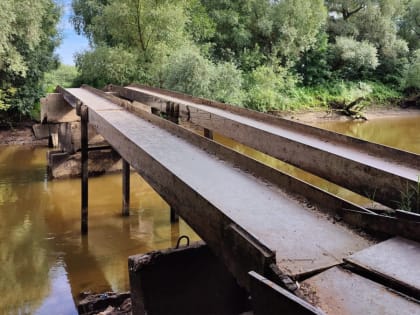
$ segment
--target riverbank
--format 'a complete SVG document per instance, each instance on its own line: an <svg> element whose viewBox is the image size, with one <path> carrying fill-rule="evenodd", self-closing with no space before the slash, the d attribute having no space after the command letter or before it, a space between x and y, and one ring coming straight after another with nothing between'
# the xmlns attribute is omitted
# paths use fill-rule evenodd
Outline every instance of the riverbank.
<svg viewBox="0 0 420 315"><path fill-rule="evenodd" d="M324 122L339 122L354 121L352 117L340 114L339 112L331 110L320 109L318 110L310 110L287 112L276 112L275 114L282 118L294 120L307 124L318 124ZM369 120L375 120L383 118L412 117L413 115L420 116L420 108L414 108L414 107L403 109L398 106L384 106L379 105L375 106L371 106L363 111L364 116Z"/></svg>
<svg viewBox="0 0 420 315"><path fill-rule="evenodd" d="M321 109L317 110L287 111L280 111L270 113L283 118L298 121L307 124L319 124L325 122L339 122L352 121L353 118L341 114L336 111L330 110ZM21 145L44 146L48 146L48 139L36 139L33 132L32 126L34 122L29 121L27 122L19 123L10 129L0 128L0 145ZM411 107L404 109L398 106L388 106L378 105L368 107L363 113L368 120L375 120L383 118L411 117L416 116L420 116L420 108Z"/></svg>
<svg viewBox="0 0 420 315"><path fill-rule="evenodd" d="M0 129L0 146L7 145L21 145L44 146L48 146L48 139L36 139L32 129L34 122L30 121L26 122L20 123L9 129L4 128Z"/></svg>

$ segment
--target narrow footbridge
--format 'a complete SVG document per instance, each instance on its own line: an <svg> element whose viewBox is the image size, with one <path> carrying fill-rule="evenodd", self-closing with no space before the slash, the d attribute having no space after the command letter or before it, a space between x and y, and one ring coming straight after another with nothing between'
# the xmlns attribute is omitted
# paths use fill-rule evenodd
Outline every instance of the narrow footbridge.
<svg viewBox="0 0 420 315"><path fill-rule="evenodd" d="M402 191L412 209L419 209L418 177L420 173L420 157L415 154L398 150L247 110L186 95L143 86L134 85L127 87L110 86L110 94L85 86L73 89L56 88L66 102L75 108L81 119L82 143L82 231L87 233L87 124L92 125L122 157L126 176L131 165L200 236L252 297L256 314L264 314L269 303L271 311L278 306L278 313L295 314L420 314L420 217L409 212L395 210L401 202ZM360 194L367 194L388 208L387 214L375 212L352 203L232 150L212 140L213 131L324 178ZM204 130L204 137L175 123L181 117Z"/></svg>

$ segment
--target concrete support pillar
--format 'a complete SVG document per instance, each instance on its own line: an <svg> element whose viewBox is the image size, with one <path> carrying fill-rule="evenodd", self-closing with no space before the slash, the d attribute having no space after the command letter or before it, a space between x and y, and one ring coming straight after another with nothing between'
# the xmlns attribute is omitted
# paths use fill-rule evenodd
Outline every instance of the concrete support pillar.
<svg viewBox="0 0 420 315"><path fill-rule="evenodd" d="M175 223L179 222L179 216L177 211L172 207L170 209L170 221L171 223Z"/></svg>

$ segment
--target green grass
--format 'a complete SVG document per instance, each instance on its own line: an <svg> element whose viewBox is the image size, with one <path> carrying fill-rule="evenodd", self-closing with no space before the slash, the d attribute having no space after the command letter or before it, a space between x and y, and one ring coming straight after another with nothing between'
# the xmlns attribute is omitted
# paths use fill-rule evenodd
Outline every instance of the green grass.
<svg viewBox="0 0 420 315"><path fill-rule="evenodd" d="M271 110L291 110L293 111L309 109L327 109L331 103L348 103L360 97L364 97L366 105L387 105L394 102L403 96L400 92L393 88L377 82L351 82L337 81L318 86L308 87L298 86L284 94L282 98L282 103Z"/></svg>

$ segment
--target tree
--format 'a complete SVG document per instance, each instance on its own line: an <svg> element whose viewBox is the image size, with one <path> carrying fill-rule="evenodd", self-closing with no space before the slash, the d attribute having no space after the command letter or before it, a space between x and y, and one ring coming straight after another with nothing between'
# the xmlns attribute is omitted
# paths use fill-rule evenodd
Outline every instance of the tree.
<svg viewBox="0 0 420 315"><path fill-rule="evenodd" d="M360 42L348 37L337 37L332 49L334 57L333 69L340 72L343 77L358 79L367 71L376 69L379 64L376 47L367 41L362 41Z"/></svg>
<svg viewBox="0 0 420 315"><path fill-rule="evenodd" d="M412 89L419 91L420 91L420 49L419 49L415 51L414 50L411 60L410 64L405 73L403 88L407 90Z"/></svg>
<svg viewBox="0 0 420 315"><path fill-rule="evenodd" d="M379 65L371 75L376 76L387 82L396 83L402 75L401 70L405 67L409 50L406 41L398 36L398 23L402 20L407 8L407 1L401 0L369 0L365 1L357 0L333 0L331 1L326 1L330 14L328 31L330 35L330 39L334 42L336 38L346 37L351 38L359 42L366 42L374 46L378 52Z"/></svg>
<svg viewBox="0 0 420 315"><path fill-rule="evenodd" d="M54 49L59 43L56 27L59 19L60 11L56 4L51 0L41 0L36 2L28 1L0 1L0 27L2 31L0 35L0 109L8 109L10 113L28 114L41 95L42 91L41 81L45 72L52 68L57 66L57 59L53 54Z"/></svg>
<svg viewBox="0 0 420 315"><path fill-rule="evenodd" d="M98 87L102 87L111 83L122 85L141 80L144 73L141 69L137 67L137 56L126 49L121 47L116 47L98 46L96 49L76 55L76 66L79 70L78 82L88 84Z"/></svg>
<svg viewBox="0 0 420 315"><path fill-rule="evenodd" d="M415 50L420 48L420 0L410 0L405 14L401 20L400 24L399 35L409 43L410 50Z"/></svg>
<svg viewBox="0 0 420 315"><path fill-rule="evenodd" d="M313 0L309 1L303 0L285 0L279 2L273 6L272 16L273 22L273 44L276 54L284 60L294 63L298 61L302 54L307 51L315 45L318 34L326 22L327 11L323 0Z"/></svg>

